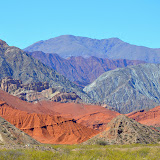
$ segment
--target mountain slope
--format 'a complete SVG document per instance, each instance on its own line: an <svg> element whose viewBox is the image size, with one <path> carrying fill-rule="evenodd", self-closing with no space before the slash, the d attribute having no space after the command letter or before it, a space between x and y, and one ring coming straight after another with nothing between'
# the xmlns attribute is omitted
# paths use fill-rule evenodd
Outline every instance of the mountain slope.
<svg viewBox="0 0 160 160"><path fill-rule="evenodd" d="M38 144L40 143L36 141L36 140L32 138L28 135L17 128L1 117L0 118L0 143L3 144L13 144L11 145L20 144ZM5 102L1 101L0 102L0 108L5 105Z"/></svg>
<svg viewBox="0 0 160 160"><path fill-rule="evenodd" d="M117 69L110 71L107 72L103 74L96 80L91 84L90 85L85 87L84 90L85 91L89 94L89 96L93 98L97 101L103 102L108 105L116 108L116 110L122 113L127 113L145 108L152 108L159 105L160 103L160 82L159 84L160 76L160 64L140 64L140 65Z"/></svg>
<svg viewBox="0 0 160 160"><path fill-rule="evenodd" d="M143 143L141 144L155 143L159 142L160 134L160 133L154 130L153 130L149 127L141 124L123 115L119 115L111 121L108 124L105 131L104 131L92 138L86 142L84 143L91 144L103 142L106 144L126 144Z"/></svg>
<svg viewBox="0 0 160 160"><path fill-rule="evenodd" d="M87 140L98 133L98 131L88 128L82 125L77 123L74 119L67 119L60 116L54 115L39 114L35 113L28 113L24 111L19 110L9 106L8 105L7 103L3 102L4 103L0 103L0 116L1 116L15 126L34 138L38 141L42 143L61 144L71 144L80 143L86 140Z"/></svg>
<svg viewBox="0 0 160 160"><path fill-rule="evenodd" d="M37 42L26 48L23 50L31 52L36 51L41 51L47 53L56 53L60 55L60 56L64 58L74 56L80 56L87 57L94 56L102 58L121 59L140 60L152 63L159 63L160 61L160 49L154 49L141 46L132 45L128 43L124 42L117 38L103 39L102 40L87 38L88 37L83 37L68 35L59 36L59 37L48 39L50 40L41 41Z"/></svg>
<svg viewBox="0 0 160 160"><path fill-rule="evenodd" d="M71 57L67 59L62 58L58 55L57 54L53 54L45 53L40 51L37 51L33 52L29 52L30 55L36 59L40 60L43 63L47 65L52 68L66 77L70 80L83 87L94 81L96 79L103 73L107 71L112 70L118 68L125 67L129 65L136 65L141 63L145 63L143 61L125 60L120 59L116 60L112 60L110 59L93 57L93 56L88 58L78 57Z"/></svg>
<svg viewBox="0 0 160 160"><path fill-rule="evenodd" d="M133 119L142 124L148 125L149 126L160 127L160 106L158 106L154 108L149 110L149 111L142 110L135 112L134 112L127 114L128 117Z"/></svg>
<svg viewBox="0 0 160 160"><path fill-rule="evenodd" d="M62 93L58 90L54 88L49 88L49 83L45 82L36 82L28 84L22 84L22 81L13 79L12 77L6 77L2 79L0 83L0 89L2 89L4 91L25 101L31 102L35 102L45 100L49 100L53 101L66 103L68 102L83 103L79 96L75 93L69 92L71 93L62 92Z"/></svg>
<svg viewBox="0 0 160 160"><path fill-rule="evenodd" d="M28 113L35 113L49 115L54 115L61 116L65 118L72 118L76 120L76 122L81 124L84 126L101 131L103 130L108 122L119 114L118 112L112 111L100 106L94 105L77 104L73 103L61 103L50 101L42 101L35 103L31 103L24 101L23 101L16 97L11 95L8 93L1 90L0 91L0 100L1 100L5 101L8 105L18 110L24 111Z"/></svg>
<svg viewBox="0 0 160 160"><path fill-rule="evenodd" d="M0 68L2 68L0 71L0 79L1 79L7 76L13 77L14 79L18 79L22 81L24 84L34 82L49 82L49 85L60 90L62 90L68 92L74 92L81 97L84 102L92 102L92 101L81 89L71 82L66 78L58 73L54 70L45 65L39 61L34 59L29 55L23 51L18 48L8 46L5 41L0 40Z"/></svg>

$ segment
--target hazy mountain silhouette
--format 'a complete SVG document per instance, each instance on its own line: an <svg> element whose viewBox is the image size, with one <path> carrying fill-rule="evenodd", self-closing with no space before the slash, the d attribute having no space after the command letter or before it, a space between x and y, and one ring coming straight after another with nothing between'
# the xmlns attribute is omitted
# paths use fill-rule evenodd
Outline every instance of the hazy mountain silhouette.
<svg viewBox="0 0 160 160"><path fill-rule="evenodd" d="M35 43L24 49L26 51L32 52L35 51L42 51L46 53L56 53L60 55L60 56L64 58L74 56L80 56L87 57L94 56L102 58L121 59L140 60L145 61L151 63L159 63L160 61L160 49L154 49L141 46L132 45L121 40L117 38L103 39L101 40L88 38L86 37L82 37L70 35L65 35L49 39L44 41L40 41Z"/></svg>

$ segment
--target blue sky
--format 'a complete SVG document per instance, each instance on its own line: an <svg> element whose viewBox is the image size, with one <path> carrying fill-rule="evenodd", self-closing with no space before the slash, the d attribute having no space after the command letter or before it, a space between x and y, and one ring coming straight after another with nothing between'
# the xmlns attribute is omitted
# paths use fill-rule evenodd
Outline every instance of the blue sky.
<svg viewBox="0 0 160 160"><path fill-rule="evenodd" d="M0 2L0 39L5 40L9 45L13 45L23 49L31 44L40 40L44 40L62 35L70 34L71 35L81 36L99 39L111 38L112 37L117 37L123 40L132 44L150 47L153 48L160 48L160 0L23 0L4 0Z"/></svg>

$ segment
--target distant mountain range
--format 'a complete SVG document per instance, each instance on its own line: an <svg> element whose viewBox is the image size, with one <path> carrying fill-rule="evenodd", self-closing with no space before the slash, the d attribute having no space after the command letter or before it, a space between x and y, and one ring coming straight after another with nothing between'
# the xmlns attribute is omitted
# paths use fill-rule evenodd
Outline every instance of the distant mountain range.
<svg viewBox="0 0 160 160"><path fill-rule="evenodd" d="M100 40L67 35L55 38L45 41L40 41L25 49L24 51L16 47L10 46L4 41L0 40L0 143L5 144L37 144L41 143L62 144L77 144L77 143L106 145L107 144L158 143L160 139L160 122L160 63L160 49L154 49L132 45L124 42L116 38Z"/></svg>
<svg viewBox="0 0 160 160"><path fill-rule="evenodd" d="M50 87L52 87L61 92L74 92L81 98L83 102L88 103L98 103L105 104L110 107L121 113L128 113L137 110L147 108L152 108L160 104L160 86L159 82L160 76L160 64L146 64L142 61L116 60L111 60L100 58L93 57L88 58L78 57L71 57L67 59L62 58L56 54L46 54L42 52L33 52L29 54L15 47L11 47L7 45L7 43L1 40L0 43L0 79L8 76L17 79L21 80L23 84L28 84L32 82L48 82ZM83 90L63 76L57 73L60 72L79 85L84 86L89 83L96 79L93 83L86 87ZM138 64L140 65L131 66L128 66L129 65ZM42 62L33 58L34 57L41 60ZM123 68L114 69L118 67L125 67ZM55 69L59 72L57 72L53 69ZM115 70L107 71L111 69ZM140 63L144 63L145 64L139 64ZM42 64L44 63L48 65Z"/></svg>
<svg viewBox="0 0 160 160"><path fill-rule="evenodd" d="M98 58L93 56L88 58L80 57L82 56L76 57L72 57L65 59L61 57L57 54L53 54L45 53L41 51L36 51L34 52L29 52L30 55L36 59L40 60L43 63L57 71L59 73L63 75L73 82L82 87L83 87L89 84L95 80L103 73L107 71L112 70L118 68L125 67L131 65L136 65L141 63L145 63L144 61L132 60L120 59L114 60L103 58Z"/></svg>
<svg viewBox="0 0 160 160"><path fill-rule="evenodd" d="M58 73L54 70L40 62L41 61L36 60L29 55L25 52L18 48L9 46L8 45L7 43L1 40L0 41L0 80L5 77L11 77L15 79L19 79L20 80L25 84L33 82L48 82L50 86L62 91L69 92L74 92L81 97L81 99L85 102L93 102L93 100L88 97L86 93L82 91L79 87L71 82L66 78Z"/></svg>
<svg viewBox="0 0 160 160"><path fill-rule="evenodd" d="M64 58L70 57L73 56L79 56L88 57L93 56L101 58L119 59L140 60L150 63L160 63L160 49L154 49L141 46L132 45L121 40L117 38L103 39L101 40L88 38L86 37L82 37L70 35L64 35L59 37L48 39L50 40L41 41L37 42L26 48L23 50L26 51L30 52L37 51L41 51L47 53L56 53L60 56Z"/></svg>
<svg viewBox="0 0 160 160"><path fill-rule="evenodd" d="M116 110L122 113L128 113L133 111L142 109L147 108L152 108L156 106L160 105L160 64L140 64L140 65L125 67L127 68L120 68L110 71L106 72L103 74L97 79L92 83L84 88L84 90L88 95L96 100L106 104L112 107L116 108Z"/></svg>

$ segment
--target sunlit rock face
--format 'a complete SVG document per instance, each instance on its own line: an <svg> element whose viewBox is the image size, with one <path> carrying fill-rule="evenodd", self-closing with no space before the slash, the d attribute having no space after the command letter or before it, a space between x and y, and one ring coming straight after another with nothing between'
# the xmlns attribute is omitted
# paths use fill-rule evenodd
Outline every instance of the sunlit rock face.
<svg viewBox="0 0 160 160"><path fill-rule="evenodd" d="M88 93L88 95L96 100L104 103L116 108L119 112L124 113L128 113L133 111L142 109L147 108L152 108L159 105L160 103L160 65L158 64L140 64L140 65L128 67L120 69L116 69L112 71L109 71L103 74L96 80L91 84L88 86L84 88L84 91Z"/></svg>

